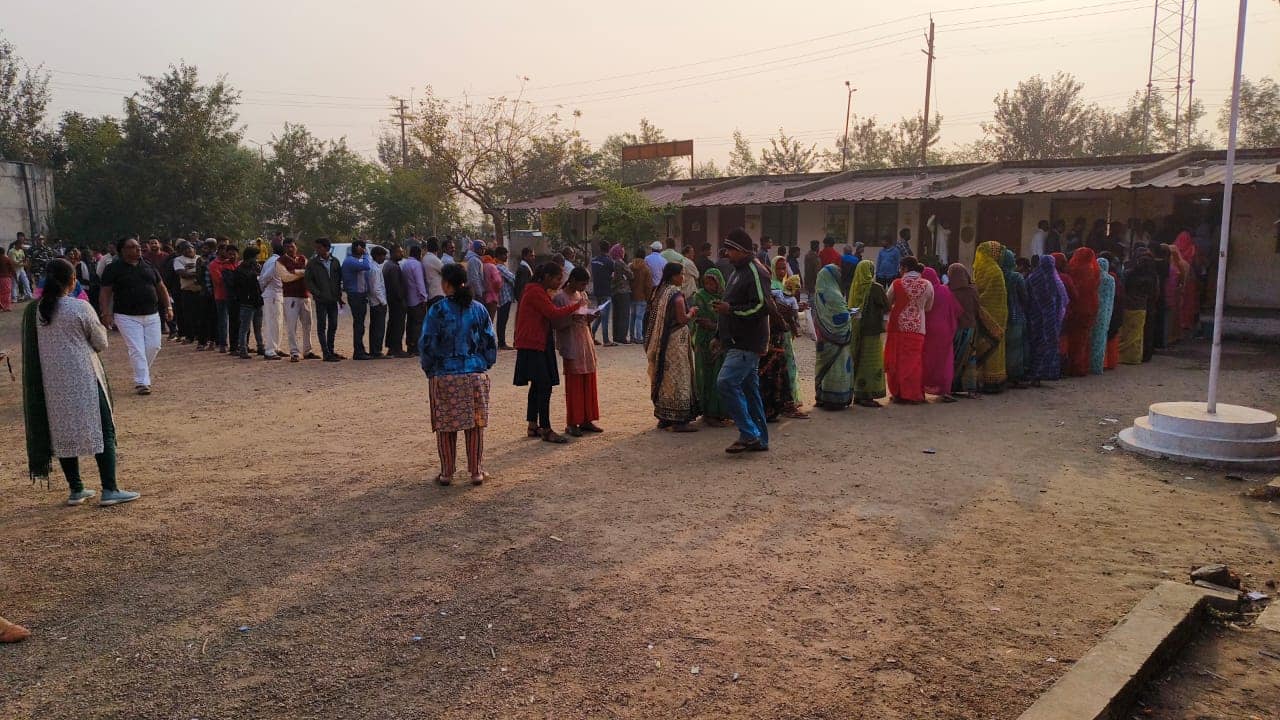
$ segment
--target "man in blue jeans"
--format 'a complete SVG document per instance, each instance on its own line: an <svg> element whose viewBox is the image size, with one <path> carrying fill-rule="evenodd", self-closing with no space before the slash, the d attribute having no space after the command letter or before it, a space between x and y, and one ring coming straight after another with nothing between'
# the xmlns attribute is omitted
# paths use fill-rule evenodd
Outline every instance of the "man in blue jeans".
<svg viewBox="0 0 1280 720"><path fill-rule="evenodd" d="M769 332L768 289L771 283L765 269L753 261L751 238L742 228L731 230L722 244L733 268L722 299L713 306L719 317L717 341L725 352L725 359L717 381L717 388L739 431L739 439L725 449L727 453L762 452L769 450L769 439L763 403L759 387L759 362L767 347Z"/></svg>
<svg viewBox="0 0 1280 720"><path fill-rule="evenodd" d="M351 311L353 327L354 360L368 360L372 357L366 352L365 339L365 323L368 311L368 299L371 283L372 264L366 254L366 241L356 240L351 243L350 253L344 260L341 267L342 279L342 286L347 295L347 302Z"/></svg>

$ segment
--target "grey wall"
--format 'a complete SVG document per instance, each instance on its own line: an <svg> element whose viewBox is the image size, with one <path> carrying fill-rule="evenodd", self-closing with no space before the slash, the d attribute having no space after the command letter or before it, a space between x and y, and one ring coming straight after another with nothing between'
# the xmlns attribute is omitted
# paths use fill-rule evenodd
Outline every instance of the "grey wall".
<svg viewBox="0 0 1280 720"><path fill-rule="evenodd" d="M54 199L53 173L47 168L7 161L0 161L0 241L7 248L18 232L25 232L29 238L38 233L48 234L51 211ZM30 201L30 214L28 210L28 197ZM35 219L34 225L31 220L33 214ZM24 168L26 175L24 190Z"/></svg>

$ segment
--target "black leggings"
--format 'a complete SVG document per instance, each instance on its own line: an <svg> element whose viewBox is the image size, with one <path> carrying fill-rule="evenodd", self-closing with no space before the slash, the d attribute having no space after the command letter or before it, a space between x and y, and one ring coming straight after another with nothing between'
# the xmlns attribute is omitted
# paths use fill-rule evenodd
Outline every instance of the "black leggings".
<svg viewBox="0 0 1280 720"><path fill-rule="evenodd" d="M550 403L553 389L553 385L545 385L531 382L529 386L527 409L527 423L536 423L538 428L551 429L550 410Z"/></svg>

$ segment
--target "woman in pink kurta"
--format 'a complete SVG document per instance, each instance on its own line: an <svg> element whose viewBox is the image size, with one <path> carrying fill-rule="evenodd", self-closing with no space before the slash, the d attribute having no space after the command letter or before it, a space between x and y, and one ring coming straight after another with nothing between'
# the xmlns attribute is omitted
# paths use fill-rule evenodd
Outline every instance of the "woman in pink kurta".
<svg viewBox="0 0 1280 720"><path fill-rule="evenodd" d="M963 312L959 304L954 298L949 288L942 284L936 271L931 267L925 267L921 276L930 282L934 290L934 305L925 313L926 327L923 355L923 384L925 392L941 396L943 402L955 402L951 394L955 368L954 352L954 340L960 318Z"/></svg>

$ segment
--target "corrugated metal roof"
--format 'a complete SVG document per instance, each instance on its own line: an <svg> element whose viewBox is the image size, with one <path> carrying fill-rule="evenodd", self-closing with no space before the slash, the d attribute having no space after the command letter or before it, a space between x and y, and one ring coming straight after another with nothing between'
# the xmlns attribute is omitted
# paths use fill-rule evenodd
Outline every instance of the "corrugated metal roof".
<svg viewBox="0 0 1280 720"><path fill-rule="evenodd" d="M813 182L813 179L775 180L760 179L707 194L681 200L682 205L691 207L774 204L784 202L784 192L788 189Z"/></svg>
<svg viewBox="0 0 1280 720"><path fill-rule="evenodd" d="M710 184L709 182L696 185L688 184L667 184L637 188L654 205L660 206L680 202L682 197L687 193Z"/></svg>
<svg viewBox="0 0 1280 720"><path fill-rule="evenodd" d="M933 198L1012 195L1019 194L1108 190L1128 187L1131 172L1144 166L1135 164L1066 168L1005 168L962 184L956 187L936 192Z"/></svg>
<svg viewBox="0 0 1280 720"><path fill-rule="evenodd" d="M578 189L507 204L503 207L509 210L550 210L560 207L562 203L572 210L580 210L585 209L591 205L590 200L598 194L595 189Z"/></svg>
<svg viewBox="0 0 1280 720"><path fill-rule="evenodd" d="M1225 183L1225 162L1199 165L1171 170L1134 187L1195 187ZM1280 183L1280 174L1277 159L1268 160L1238 160L1235 165L1233 182L1237 184L1266 183Z"/></svg>
<svg viewBox="0 0 1280 720"><path fill-rule="evenodd" d="M788 200L803 202L847 202L927 198L930 182L946 176L935 174L917 179L915 172L897 175L866 177L853 177L821 187L804 194L791 196Z"/></svg>

